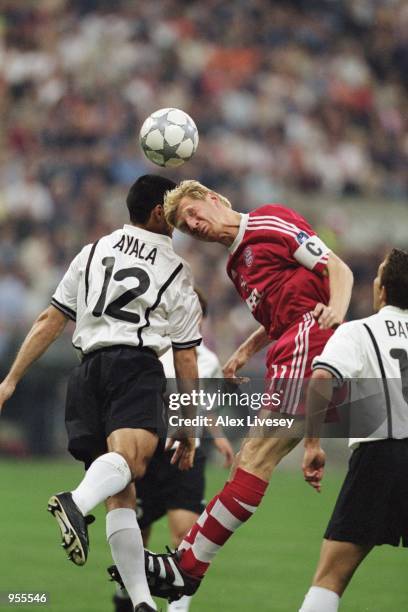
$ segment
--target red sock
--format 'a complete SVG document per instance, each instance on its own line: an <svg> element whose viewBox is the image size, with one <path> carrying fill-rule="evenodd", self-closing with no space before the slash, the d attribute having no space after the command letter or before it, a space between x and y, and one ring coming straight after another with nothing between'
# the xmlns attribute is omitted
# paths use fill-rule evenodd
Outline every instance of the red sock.
<svg viewBox="0 0 408 612"><path fill-rule="evenodd" d="M181 568L193 576L202 577L218 551L225 543L236 529L250 518L260 503L266 490L268 482L242 469L238 468L232 480L226 484L220 494L213 498L186 538L187 546L181 545L183 551L180 562Z"/></svg>
<svg viewBox="0 0 408 612"><path fill-rule="evenodd" d="M178 550L182 550L189 549L194 542L197 534L212 508L215 504L219 497L218 493L208 504L202 514L197 521L192 527L184 538L180 545L179 544Z"/></svg>

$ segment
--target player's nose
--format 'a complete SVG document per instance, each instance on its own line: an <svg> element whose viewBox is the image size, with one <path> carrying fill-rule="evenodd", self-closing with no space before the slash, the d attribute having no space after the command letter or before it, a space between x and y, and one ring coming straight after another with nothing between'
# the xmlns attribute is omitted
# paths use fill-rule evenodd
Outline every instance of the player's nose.
<svg viewBox="0 0 408 612"><path fill-rule="evenodd" d="M190 230L196 230L198 227L198 223L199 225L198 219L192 218L191 218L186 221L186 222Z"/></svg>

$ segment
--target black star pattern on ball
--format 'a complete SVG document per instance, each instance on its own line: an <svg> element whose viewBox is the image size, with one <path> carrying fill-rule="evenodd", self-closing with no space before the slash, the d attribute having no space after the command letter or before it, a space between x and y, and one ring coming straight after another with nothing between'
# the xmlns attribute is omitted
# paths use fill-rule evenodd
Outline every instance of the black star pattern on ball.
<svg viewBox="0 0 408 612"><path fill-rule="evenodd" d="M172 121L169 117L169 114L173 111L168 111L168 112L159 117L154 117L148 132L141 140L141 145L149 159L159 165L165 166L170 159L185 159L177 153L177 151L181 144L187 140L191 140L194 145L195 139L197 136L197 129L192 121L188 118L185 124L181 125ZM179 127L183 130L183 135L180 141L174 145L169 144L166 140L165 135L165 128L172 125ZM152 149L146 142L149 135L155 130L159 131L163 138L163 146L157 149ZM163 156L163 163L160 163L159 156Z"/></svg>

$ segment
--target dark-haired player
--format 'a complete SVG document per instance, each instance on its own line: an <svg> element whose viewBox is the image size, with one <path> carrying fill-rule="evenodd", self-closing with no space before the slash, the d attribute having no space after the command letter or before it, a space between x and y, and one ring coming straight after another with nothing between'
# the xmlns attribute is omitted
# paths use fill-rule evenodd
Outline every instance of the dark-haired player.
<svg viewBox="0 0 408 612"><path fill-rule="evenodd" d="M107 536L114 561L118 565L135 610L144 611L157 610L146 581L142 539L135 512L135 491L133 480L142 476L166 429L162 396L165 385L164 371L159 358L169 347L173 348L175 371L179 379L197 379L196 346L201 343L200 330L201 310L188 265L173 251L170 229L164 217L163 200L165 192L176 185L171 181L155 174L139 177L127 195L130 223L84 248L74 259L52 298L51 305L39 316L25 340L6 378L0 386L0 410L30 366L62 332L69 318L76 322L72 343L82 352L82 363L73 370L69 380L66 407L66 423L71 455L85 463L87 473L75 490L51 496L48 508L58 522L64 547L70 559L79 566L86 562L88 550L87 515L99 503L107 501ZM194 456L194 439L186 437L180 441L174 457L181 469L191 468Z"/></svg>
<svg viewBox="0 0 408 612"><path fill-rule="evenodd" d="M382 422L379 427L375 426L374 437L350 438L350 445L353 450L347 475L325 534L317 570L300 612L337 612L341 597L357 568L374 546L383 544L408 546L408 253L395 248L380 265L373 284L374 310L378 313L367 318L346 323L339 328L329 340L321 354L314 359L307 413L323 414L327 407L323 385L329 384L329 398L332 380L356 379L353 385L364 387L368 378L382 381L383 394L380 398L380 404L376 404L370 394L370 409L374 423ZM316 490L320 489L326 457L318 437L305 438L305 452L303 466L305 478ZM385 407L385 419L378 419L378 411L382 415Z"/></svg>
<svg viewBox="0 0 408 612"><path fill-rule="evenodd" d="M296 212L282 205L268 204L244 215L234 211L226 198L193 180L187 180L166 195L165 212L168 223L201 240L221 243L230 250L227 272L242 299L246 302L261 327L237 350L224 369L224 376L234 378L238 369L257 351L276 339L267 356L267 378L271 390L278 379L288 379L281 411L293 415L299 414L302 380L310 376L312 358L320 353L335 327L343 321L349 304L352 285L352 272L317 236L306 220ZM211 502L184 540L174 556L164 555L147 560L147 570L152 589L168 587L168 596L173 597L194 592L215 556L235 530L252 516L262 499L275 466L299 441L303 434L298 431L287 437L273 437L269 435L251 435L243 442L231 479ZM165 568L165 573L157 562L161 561Z"/></svg>

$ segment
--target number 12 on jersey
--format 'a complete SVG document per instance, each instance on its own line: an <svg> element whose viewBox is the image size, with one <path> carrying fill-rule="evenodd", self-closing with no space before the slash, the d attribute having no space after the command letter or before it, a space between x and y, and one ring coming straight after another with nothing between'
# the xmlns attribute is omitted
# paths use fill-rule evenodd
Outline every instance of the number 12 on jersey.
<svg viewBox="0 0 408 612"><path fill-rule="evenodd" d="M103 313L116 319L136 324L140 322L140 317L138 314L123 310L130 302L144 294L148 289L150 285L150 278L146 271L138 267L125 268L117 271L113 276L113 281L121 281L127 278L136 278L139 282L138 286L124 292L105 307L106 298L109 285L112 279L113 270L115 262L115 257L106 257L102 259L102 264L105 268L105 272L103 284L99 297L92 313L96 317L101 317Z"/></svg>

